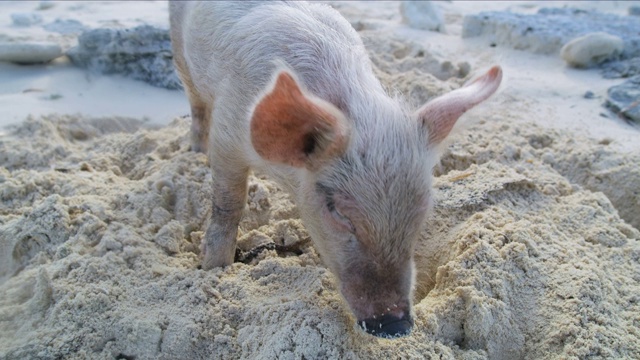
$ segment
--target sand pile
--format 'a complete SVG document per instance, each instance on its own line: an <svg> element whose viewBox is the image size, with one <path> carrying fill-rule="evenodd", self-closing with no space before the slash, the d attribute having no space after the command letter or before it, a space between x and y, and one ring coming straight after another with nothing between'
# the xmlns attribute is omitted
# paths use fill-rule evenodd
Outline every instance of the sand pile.
<svg viewBox="0 0 640 360"><path fill-rule="evenodd" d="M239 239L244 251L272 243L285 246L255 252L227 269L204 272L198 268L199 245L210 209L210 175L205 156L188 151L188 119L177 119L165 129L148 130L132 119L87 119L75 116L53 116L27 120L0 143L0 277L0 357L10 359L35 358L87 358L160 359L191 358L390 358L523 358L556 356L619 358L640 356L640 232L628 223L638 224L638 157L607 152L608 145L514 121L508 114L495 114L463 133L444 155L442 165L436 169L437 205L416 254L419 271L415 304L416 326L410 337L394 340L377 339L359 330L337 290L334 278L322 265L298 219L296 207L276 184L258 175L251 178L248 204Z"/></svg>

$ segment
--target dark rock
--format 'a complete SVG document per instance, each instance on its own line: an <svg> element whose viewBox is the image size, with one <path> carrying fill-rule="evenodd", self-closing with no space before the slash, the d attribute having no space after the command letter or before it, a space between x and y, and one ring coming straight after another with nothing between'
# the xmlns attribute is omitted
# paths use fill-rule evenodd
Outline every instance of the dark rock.
<svg viewBox="0 0 640 360"><path fill-rule="evenodd" d="M558 52L562 46L572 39L594 32L604 32L621 38L624 42L624 50L621 58L629 58L640 56L640 19L636 17L615 15L569 8L544 8L539 10L537 14L525 14L506 12L484 12L466 16L463 22L463 37L469 37L489 35L492 42L517 49L549 54Z"/></svg>
<svg viewBox="0 0 640 360"><path fill-rule="evenodd" d="M608 98L605 103L605 106L609 108L621 117L625 118L626 120L640 124L640 75L636 75L623 83L612 87L607 90Z"/></svg>
<svg viewBox="0 0 640 360"><path fill-rule="evenodd" d="M130 29L97 29L86 31L78 38L78 46L69 50L67 54L74 64L98 73L107 74L119 74L149 83L155 86L171 89L178 89L182 87L173 66L170 39L168 30L146 25Z"/></svg>
<svg viewBox="0 0 640 360"><path fill-rule="evenodd" d="M631 77L636 75L640 75L640 57L637 57L618 61L614 61L606 63L601 66L602 70L602 74L604 78L608 78L612 79L617 78L626 78Z"/></svg>
<svg viewBox="0 0 640 360"><path fill-rule="evenodd" d="M584 95L582 96L586 99L591 99L595 98L595 94L591 91L586 91Z"/></svg>

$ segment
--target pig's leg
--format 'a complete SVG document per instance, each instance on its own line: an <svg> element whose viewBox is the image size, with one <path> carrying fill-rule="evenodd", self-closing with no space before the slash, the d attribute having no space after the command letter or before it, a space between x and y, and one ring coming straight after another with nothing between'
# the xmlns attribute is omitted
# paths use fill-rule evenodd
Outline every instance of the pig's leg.
<svg viewBox="0 0 640 360"><path fill-rule="evenodd" d="M180 27L172 25L172 43L174 55L174 62L179 76L185 89L190 104L192 121L191 130L191 147L193 151L198 152L207 153L208 138L212 114L212 105L213 101L206 101L199 93L194 85L189 68L184 57L182 46L182 35Z"/></svg>
<svg viewBox="0 0 640 360"><path fill-rule="evenodd" d="M238 156L239 151L229 138L224 138L224 134L212 133L211 148L209 152L209 158L213 180L212 203L212 213L209 226L206 233L203 245L203 256L202 269L208 269L230 265L234 260L237 231L246 201L247 193L247 181L249 169Z"/></svg>
<svg viewBox="0 0 640 360"><path fill-rule="evenodd" d="M192 82L189 72L185 70L182 77L186 92L190 103L192 120L191 127L191 150L197 152L207 153L209 133L212 116L212 112L213 108L212 101L206 102L196 90Z"/></svg>
<svg viewBox="0 0 640 360"><path fill-rule="evenodd" d="M191 147L193 151L198 152L207 153L209 132L210 128L212 113L212 106L195 95L189 94L189 98L191 107L191 115L192 119L191 130Z"/></svg>

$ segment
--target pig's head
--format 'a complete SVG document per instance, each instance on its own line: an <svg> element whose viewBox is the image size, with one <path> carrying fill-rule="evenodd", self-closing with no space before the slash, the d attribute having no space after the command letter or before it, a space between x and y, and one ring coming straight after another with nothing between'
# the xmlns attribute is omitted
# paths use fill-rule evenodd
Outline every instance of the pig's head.
<svg viewBox="0 0 640 360"><path fill-rule="evenodd" d="M279 72L269 91L257 103L251 118L251 139L255 150L264 159L298 168L297 203L303 220L324 262L339 280L341 292L360 324L367 332L379 336L393 337L408 334L412 328L411 306L415 272L413 260L414 248L431 205L431 174L438 155L435 149L447 136L460 116L495 92L501 81L501 68L495 67L481 77L464 87L432 100L412 114L405 112L397 102L381 95L367 119L352 119L333 105L306 92L289 72Z"/></svg>

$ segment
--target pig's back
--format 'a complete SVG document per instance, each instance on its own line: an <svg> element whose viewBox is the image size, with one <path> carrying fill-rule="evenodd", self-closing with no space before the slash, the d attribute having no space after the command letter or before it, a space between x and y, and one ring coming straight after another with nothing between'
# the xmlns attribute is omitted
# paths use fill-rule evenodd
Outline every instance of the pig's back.
<svg viewBox="0 0 640 360"><path fill-rule="evenodd" d="M297 2L273 2L248 1L244 2L217 2L185 3L185 19L190 19L183 23L185 47L189 49L187 61L193 73L201 75L194 77L194 82L199 91L216 97L223 96L232 88L237 89L231 92L235 101L244 100L245 105L250 105L272 77L276 66L274 61L282 61L297 74L306 87L316 95L342 108L341 103L352 86L381 87L371 71L367 54L358 35L348 22L336 11L326 5Z"/></svg>

